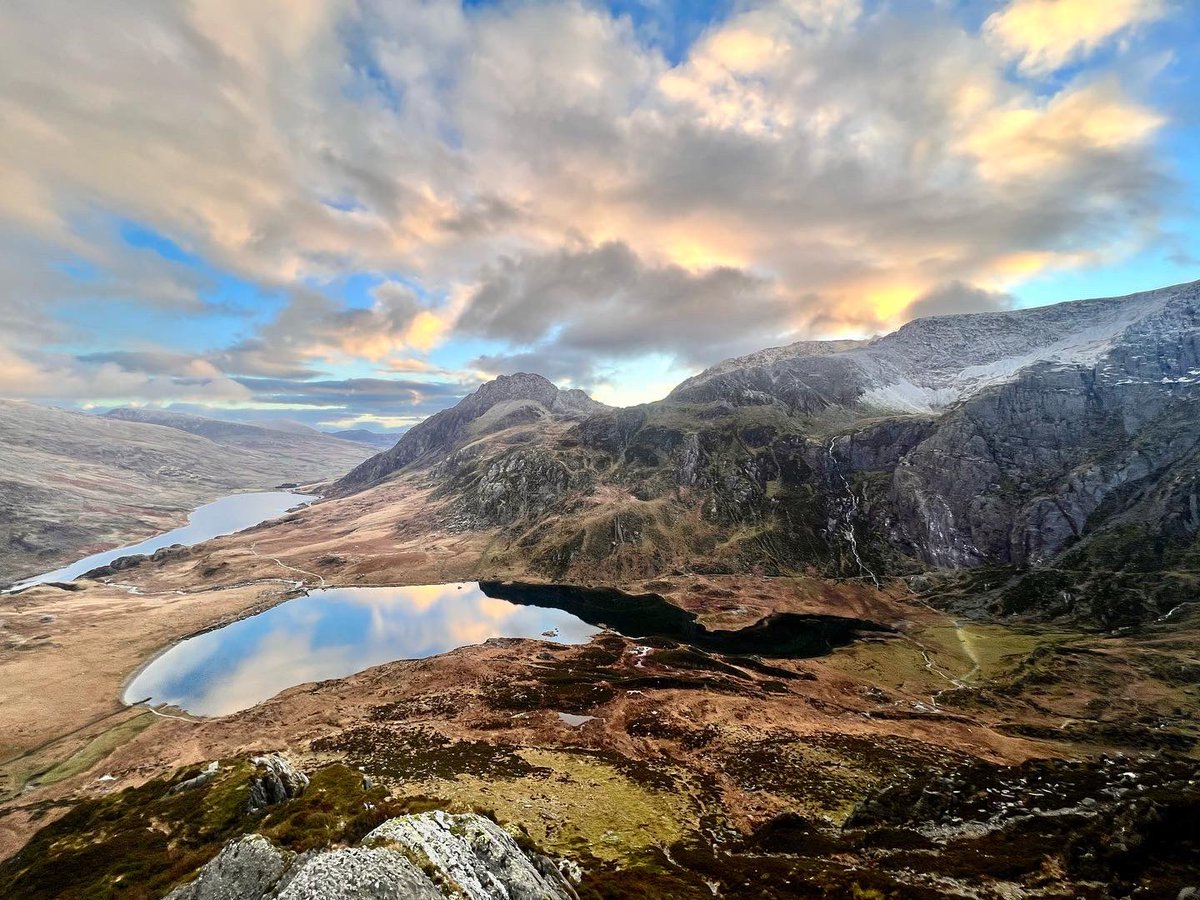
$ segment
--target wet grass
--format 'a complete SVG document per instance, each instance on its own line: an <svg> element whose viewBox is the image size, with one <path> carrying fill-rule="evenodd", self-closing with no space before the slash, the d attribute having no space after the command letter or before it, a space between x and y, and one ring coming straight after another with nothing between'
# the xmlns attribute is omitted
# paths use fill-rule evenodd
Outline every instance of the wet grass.
<svg viewBox="0 0 1200 900"><path fill-rule="evenodd" d="M147 711L123 721L103 732L66 758L35 779L39 785L49 785L84 772L108 756L115 749L130 740L142 731L155 723L156 719L153 713Z"/></svg>

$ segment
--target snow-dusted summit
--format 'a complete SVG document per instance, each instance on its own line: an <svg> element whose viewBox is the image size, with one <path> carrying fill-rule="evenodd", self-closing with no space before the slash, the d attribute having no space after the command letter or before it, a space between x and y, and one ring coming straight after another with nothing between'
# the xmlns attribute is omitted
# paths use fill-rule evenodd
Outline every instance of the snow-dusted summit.
<svg viewBox="0 0 1200 900"><path fill-rule="evenodd" d="M768 397L784 400L803 412L813 413L830 406L856 405L872 411L935 412L971 396L987 387L1011 381L1021 371L1036 364L1096 365L1126 341L1147 339L1180 323L1179 312L1195 305L1200 294L1200 281L1123 297L1075 301L1032 309L930 317L912 321L893 333L868 341L803 342L723 362L682 383L671 393L671 400L698 402L721 400L736 403L764 402Z"/></svg>

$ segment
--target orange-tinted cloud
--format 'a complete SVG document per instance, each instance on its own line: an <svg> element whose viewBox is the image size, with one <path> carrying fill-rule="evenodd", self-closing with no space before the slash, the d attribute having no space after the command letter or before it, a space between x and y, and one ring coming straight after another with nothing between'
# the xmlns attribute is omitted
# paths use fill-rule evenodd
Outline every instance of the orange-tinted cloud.
<svg viewBox="0 0 1200 900"><path fill-rule="evenodd" d="M1042 73L1052 71L1094 51L1132 27L1152 21L1164 15L1166 7L1162 0L1013 0L1006 7L990 16L985 25L985 32L1007 52L1019 59L1021 68L1029 73Z"/></svg>

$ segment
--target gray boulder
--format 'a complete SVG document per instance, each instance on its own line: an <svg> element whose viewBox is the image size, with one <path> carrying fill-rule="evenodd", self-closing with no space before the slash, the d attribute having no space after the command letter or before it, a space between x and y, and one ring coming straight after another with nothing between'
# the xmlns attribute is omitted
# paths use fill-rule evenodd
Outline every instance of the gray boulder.
<svg viewBox="0 0 1200 900"><path fill-rule="evenodd" d="M309 779L305 774L296 769L283 757L276 753L252 758L258 772L250 777L250 796L248 807L251 812L261 811L268 806L283 802L298 796L308 787Z"/></svg>
<svg viewBox="0 0 1200 900"><path fill-rule="evenodd" d="M397 846L420 860L426 860L457 886L469 900L489 900L496 897L504 897L510 900L568 900L575 895L555 869L549 873L521 850L510 835L489 819L475 815L452 815L439 811L389 820L366 836L363 842L366 846Z"/></svg>
<svg viewBox="0 0 1200 900"><path fill-rule="evenodd" d="M174 785L166 792L169 795L197 789L206 785L215 778L220 769L219 762L214 761L209 763L201 773L191 778Z"/></svg>
<svg viewBox="0 0 1200 900"><path fill-rule="evenodd" d="M262 835L249 835L231 842L202 869L195 880L170 892L166 900L443 900L448 896L479 900L577 900L577 896L552 859L523 851L510 835L492 821L474 814L450 815L439 811L390 819L370 833L360 846L299 855L276 847Z"/></svg>
<svg viewBox="0 0 1200 900"><path fill-rule="evenodd" d="M174 890L167 896L167 900L236 900L272 897L294 867L297 854L276 847L262 835L252 834L231 842L211 861L201 871L195 880Z"/></svg>
<svg viewBox="0 0 1200 900"><path fill-rule="evenodd" d="M265 895L280 900L445 900L445 896L431 879L402 854L387 849L345 848L316 855L306 862L282 891L276 895ZM246 894L247 900L254 896L264 896Z"/></svg>

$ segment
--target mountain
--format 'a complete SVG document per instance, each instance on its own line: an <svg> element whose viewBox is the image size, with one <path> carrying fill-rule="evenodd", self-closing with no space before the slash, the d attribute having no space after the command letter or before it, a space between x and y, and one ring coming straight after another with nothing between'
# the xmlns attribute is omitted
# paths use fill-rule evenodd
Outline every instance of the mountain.
<svg viewBox="0 0 1200 900"><path fill-rule="evenodd" d="M320 430L299 421L290 419L281 419L266 418L248 420L248 424L254 425L271 430L305 434L323 434Z"/></svg>
<svg viewBox="0 0 1200 900"><path fill-rule="evenodd" d="M743 405L764 402L784 402L794 411L813 412L835 406L855 406L865 411L925 413L942 410L990 386L1009 382L1021 371L1036 364L1089 365L1107 353L1136 325L1177 302L1186 285L1119 298L1078 301L1025 310L930 317L914 320L895 332L870 341L803 342L726 361L680 384L668 398L681 403L720 400Z"/></svg>
<svg viewBox="0 0 1200 900"><path fill-rule="evenodd" d="M325 454L345 454L348 458L362 452L354 443L314 429L300 423L283 420L268 422L246 423L215 419L191 414L148 408L123 407L111 410L103 415L110 419L163 426L208 438L222 444L264 451L285 450L290 456L314 454L319 458Z"/></svg>
<svg viewBox="0 0 1200 900"><path fill-rule="evenodd" d="M331 436L352 442L361 443L380 448L387 448L393 446L397 439L397 435L393 434L376 432L366 429L351 429L328 432Z"/></svg>
<svg viewBox="0 0 1200 900"><path fill-rule="evenodd" d="M285 482L304 483L328 478L360 461L367 451L361 445L322 436L308 437L195 417L138 410L119 410L102 417L20 402L0 401L0 583L52 568L81 556L177 526L193 508L229 493L249 489L269 489Z"/></svg>
<svg viewBox="0 0 1200 900"><path fill-rule="evenodd" d="M436 414L407 431L391 449L368 460L346 475L334 488L344 492L351 491L380 480L406 467L423 460L427 461L466 442L513 427L553 421L577 420L609 408L593 400L580 390L561 390L546 378L535 374L518 373L510 376L502 376L484 385L453 407Z"/></svg>
<svg viewBox="0 0 1200 900"><path fill-rule="evenodd" d="M874 341L803 342L726 361L682 383L664 401L612 410L531 374L499 379L412 429L390 450L363 463L336 485L340 494L363 490L388 478L413 477L433 486L442 521L454 529L506 528L506 551L553 578L649 576L672 568L770 572L805 571L877 579L888 575L1004 567L1003 592L973 599L1013 612L1083 615L1108 623L1152 615L1195 587L1200 560L1200 282L1119 298L1077 301L1043 308L922 318Z"/></svg>

